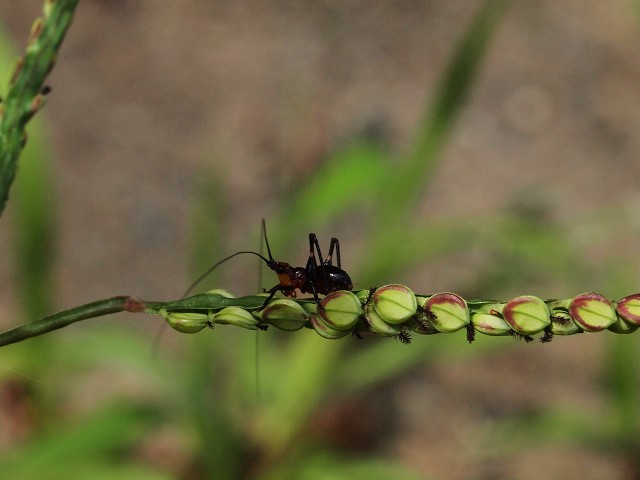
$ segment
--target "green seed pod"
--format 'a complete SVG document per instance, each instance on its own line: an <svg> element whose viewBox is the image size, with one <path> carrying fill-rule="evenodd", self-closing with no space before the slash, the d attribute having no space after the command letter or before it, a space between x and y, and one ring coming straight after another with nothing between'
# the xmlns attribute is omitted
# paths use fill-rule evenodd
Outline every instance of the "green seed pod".
<svg viewBox="0 0 640 480"><path fill-rule="evenodd" d="M231 324L245 329L256 330L259 323L258 319L254 317L251 313L239 307L226 307L217 313L213 314L212 319L213 322L219 324Z"/></svg>
<svg viewBox="0 0 640 480"><path fill-rule="evenodd" d="M428 298L423 306L429 318L429 323L438 331L444 333L449 333L457 331L469 324L470 320L470 315L468 307L465 300L456 294L450 293L438 293Z"/></svg>
<svg viewBox="0 0 640 480"><path fill-rule="evenodd" d="M209 323L209 315L201 313L185 312L168 312L162 308L159 312L173 329L182 333L192 334L200 331L206 327Z"/></svg>
<svg viewBox="0 0 640 480"><path fill-rule="evenodd" d="M384 321L376 312L373 308L369 308L365 316L366 319L371 331L379 335L384 336L390 336L394 337L399 335L402 329L401 325L397 324L390 324Z"/></svg>
<svg viewBox="0 0 640 480"><path fill-rule="evenodd" d="M208 294L212 294L221 296L227 298L237 298L232 293L227 290L223 289L213 289L206 292Z"/></svg>
<svg viewBox="0 0 640 480"><path fill-rule="evenodd" d="M499 315L486 313L476 313L472 315L472 323L475 330L480 333L493 336L502 336L511 335L512 331L508 323L501 317Z"/></svg>
<svg viewBox="0 0 640 480"><path fill-rule="evenodd" d="M539 332L543 330L551 323L549 310L544 301L537 297L529 295L523 295L509 300L502 311L503 318L511 327L514 331L523 335L531 335Z"/></svg>
<svg viewBox="0 0 640 480"><path fill-rule="evenodd" d="M591 292L579 295L573 298L569 307L569 313L572 319L584 330L590 332L595 332L603 330L607 328L617 321L616 312L611 302L603 296L596 293Z"/></svg>
<svg viewBox="0 0 640 480"><path fill-rule="evenodd" d="M309 319L310 315L302 306L293 300L289 299L276 299L268 304L260 313L262 320L281 330L290 331L296 331L302 329Z"/></svg>
<svg viewBox="0 0 640 480"><path fill-rule="evenodd" d="M547 300L547 306L551 314L568 314L568 310L572 299L564 299L560 300Z"/></svg>
<svg viewBox="0 0 640 480"><path fill-rule="evenodd" d="M634 294L623 298L617 302L616 310L619 316L628 322L640 325L640 294Z"/></svg>
<svg viewBox="0 0 640 480"><path fill-rule="evenodd" d="M351 332L348 330L339 330L332 327L327 324L320 316L316 314L311 314L309 321L314 330L322 337L330 340L342 338Z"/></svg>
<svg viewBox="0 0 640 480"><path fill-rule="evenodd" d="M427 302L432 295L419 295L417 294L415 295L418 307L424 308Z"/></svg>
<svg viewBox="0 0 640 480"><path fill-rule="evenodd" d="M302 307L309 315L317 313L318 308L317 307L317 303L311 299L310 301L296 301L296 303Z"/></svg>
<svg viewBox="0 0 640 480"><path fill-rule="evenodd" d="M612 325L607 328L611 332L619 334L627 334L635 332L640 326L640 325L626 321L626 320L619 316L618 316L617 320Z"/></svg>
<svg viewBox="0 0 640 480"><path fill-rule="evenodd" d="M472 308L474 313L483 313L500 316L502 315L502 312L506 303L499 302L495 301L479 301L473 300L474 308Z"/></svg>
<svg viewBox="0 0 640 480"><path fill-rule="evenodd" d="M565 311L555 310L550 310L551 324L551 332L555 335L572 335L582 331L571 318L569 314Z"/></svg>
<svg viewBox="0 0 640 480"><path fill-rule="evenodd" d="M378 288L373 295L373 304L376 312L386 323L393 324L399 324L403 323L417 313L417 301L413 292L407 287L403 285L392 284Z"/></svg>
<svg viewBox="0 0 640 480"><path fill-rule="evenodd" d="M321 304L323 310L319 309L318 313L327 325L338 330L351 330L357 323L360 317L363 313L361 302L356 295L349 291L338 291L331 293L322 299Z"/></svg>
<svg viewBox="0 0 640 480"><path fill-rule="evenodd" d="M357 296L363 306L369 299L370 295L370 291L368 290L360 290L356 291L352 292Z"/></svg>

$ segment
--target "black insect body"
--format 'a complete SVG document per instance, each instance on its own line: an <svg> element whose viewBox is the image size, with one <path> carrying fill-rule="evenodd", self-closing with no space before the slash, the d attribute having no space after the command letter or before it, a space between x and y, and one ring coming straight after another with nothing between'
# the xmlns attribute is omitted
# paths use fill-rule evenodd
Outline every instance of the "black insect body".
<svg viewBox="0 0 640 480"><path fill-rule="evenodd" d="M302 293L312 294L316 302L320 306L319 295L326 295L337 290L353 290L353 284L347 272L341 268L340 249L339 241L335 238L331 239L329 253L326 259L323 259L318 240L314 233L309 233L309 257L305 267L294 267L287 263L274 260L270 248L267 238L265 225L263 220L262 228L269 257L268 259L255 251L243 251L237 252L216 263L197 279L187 291L185 296L202 280L210 273L221 264L233 257L240 254L253 254L264 260L267 266L277 274L279 283L266 291L269 295L263 305L263 309L278 291L282 292L285 296L295 298L298 290ZM334 251L336 255L336 266L332 262Z"/></svg>
<svg viewBox="0 0 640 480"><path fill-rule="evenodd" d="M273 260L268 243L266 243L270 259L266 262L267 266L277 274L280 283L269 289L269 301L276 292L280 291L286 296L296 298L296 289L303 293L313 294L315 300L319 303L319 294L326 295L337 290L353 290L353 285L349 276L341 267L339 242L336 238L332 238L328 257L323 260L317 237L314 233L309 233L310 252L306 267L293 267L287 263ZM331 263L335 248L337 267ZM315 254L317 250L319 264Z"/></svg>

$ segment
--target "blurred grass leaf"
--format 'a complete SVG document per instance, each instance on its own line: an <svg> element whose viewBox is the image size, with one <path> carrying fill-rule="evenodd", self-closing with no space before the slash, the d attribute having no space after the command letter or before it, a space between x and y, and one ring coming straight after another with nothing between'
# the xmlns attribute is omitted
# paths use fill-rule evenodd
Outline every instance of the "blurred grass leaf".
<svg viewBox="0 0 640 480"><path fill-rule="evenodd" d="M299 457L305 460L295 464L289 465L266 476L265 480L295 479L302 480L385 480L392 479L415 480L425 480L423 476L417 474L397 463L373 457L371 458L342 455L325 450L307 451Z"/></svg>
<svg viewBox="0 0 640 480"><path fill-rule="evenodd" d="M87 468L101 465L105 468L120 463L121 452L126 452L129 446L142 439L148 426L151 412L138 406L125 405L119 404L98 413L94 412L91 416L76 424L54 424L49 427L49 432L40 436L29 444L15 450L0 460L0 465L4 478L61 478L54 473L62 473L64 478L80 478L80 474L85 473ZM51 472L51 476L47 477L47 472ZM159 476L150 478L167 478Z"/></svg>
<svg viewBox="0 0 640 480"><path fill-rule="evenodd" d="M442 235L435 230L407 228L407 220L436 167L440 152L478 75L479 68L508 1L486 1L476 15L457 49L439 87L434 93L435 104L425 109L424 120L418 130L415 145L403 161L393 161L379 145L365 141L355 142L328 159L319 172L300 184L296 194L290 197L276 220L272 222L272 243L284 250L304 222L311 218L320 223L333 221L357 208L371 207L367 200L374 199L373 225L366 237L370 242L362 247L368 256L358 271L361 282L391 274L378 269L380 263L391 269L398 260L398 246L403 245L402 262L404 266L428 255L430 247L439 250L467 245L474 240L466 226L455 225ZM276 347L272 338L265 338L264 345L277 349L284 358L283 369L268 377L273 396L262 410L262 424L268 426L270 440L276 431L278 440L267 444L277 458L277 449L284 451L337 380L328 375L343 369L347 342L325 342L320 339L309 340L298 335L290 348ZM374 346L353 353L352 365L358 364L358 357L375 358L376 364L389 365L384 374L375 377L362 375L371 382L379 382L419 362L422 357L418 354L409 355L401 361L395 361L395 348ZM363 389L368 384L363 380L358 383ZM405 252L404 245L416 246Z"/></svg>

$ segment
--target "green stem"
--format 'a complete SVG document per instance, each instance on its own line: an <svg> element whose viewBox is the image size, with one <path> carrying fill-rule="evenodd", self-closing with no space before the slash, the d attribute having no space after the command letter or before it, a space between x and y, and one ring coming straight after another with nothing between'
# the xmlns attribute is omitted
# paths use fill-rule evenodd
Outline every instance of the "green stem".
<svg viewBox="0 0 640 480"><path fill-rule="evenodd" d="M0 106L0 214L4 209L11 185L16 175L18 159L26 140L25 128L27 123L44 104L44 94L45 80L54 65L56 56L67 30L72 22L74 12L79 0L44 0L43 18L36 19L33 25L28 45L24 57L20 59L11 78L8 92L4 104Z"/></svg>
<svg viewBox="0 0 640 480"><path fill-rule="evenodd" d="M14 343L58 329L62 328L76 322L87 319L124 311L140 311L139 308L142 304L128 296L118 296L111 298L97 301L57 313L36 321L13 328L0 334L0 347Z"/></svg>
<svg viewBox="0 0 640 480"><path fill-rule="evenodd" d="M323 300L323 312L319 311L313 299L275 299L263 310L264 296L255 295L235 298L212 292L168 302L147 302L128 296L119 296L82 305L0 333L0 347L14 343L52 331L82 320L124 311L160 315L175 329L184 333L194 333L214 324L229 324L255 330L268 326L291 331L305 327L314 329L324 338L340 338L352 333L370 333L385 336L395 336L408 344L410 330L419 334L451 333L466 329L468 341L472 342L475 332L488 335L509 335L531 341L533 334L541 333L540 341L548 343L554 335L571 335L584 332L609 331L622 334L635 332L640 326L640 294L630 295L617 301L611 301L596 293L584 293L570 299L543 301L539 298L527 295L513 298L507 302L491 300L465 300L452 293L416 296L406 287L399 285L389 285L379 289L337 292ZM344 329L344 315L354 316L355 322ZM399 321L391 320L399 311L404 317ZM333 322L323 326L318 316ZM355 303L351 304L351 297L356 298ZM382 323L381 317L389 323Z"/></svg>

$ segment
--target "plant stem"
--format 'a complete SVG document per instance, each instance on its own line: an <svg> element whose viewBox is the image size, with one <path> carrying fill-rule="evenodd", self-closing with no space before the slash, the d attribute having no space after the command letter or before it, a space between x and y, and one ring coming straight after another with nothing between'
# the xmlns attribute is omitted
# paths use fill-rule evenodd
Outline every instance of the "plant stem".
<svg viewBox="0 0 640 480"><path fill-rule="evenodd" d="M609 331L620 334L631 333L640 327L640 294L633 294L617 301L611 301L593 292L581 294L571 299L543 301L536 297L528 295L513 298L507 302L491 300L465 300L455 294L416 295L403 285L388 285L377 289L332 293L331 303L341 296L356 296L358 300L353 308L328 303L329 296L325 298L321 312L313 299L285 299L274 299L263 309L264 296L255 295L236 298L211 292L168 302L147 302L128 296L118 296L86 304L48 316L40 320L0 333L0 347L14 343L52 331L82 320L124 311L160 315L176 330L185 333L193 333L218 324L234 325L253 330L264 329L269 326L290 331L313 327L322 337L337 339L353 333L362 333L396 337L404 343L409 343L410 331L420 334L452 333L466 330L468 342L472 342L476 332L488 335L512 336L530 342L535 334L541 334L540 342L550 342L554 335L570 335L585 332ZM335 329L336 321L346 314L355 316L356 322L345 329ZM330 326L318 327L320 317L330 320ZM391 319L399 312L403 314L401 321ZM400 298L397 292L405 292Z"/></svg>
<svg viewBox="0 0 640 480"><path fill-rule="evenodd" d="M111 298L97 301L57 313L36 321L16 327L0 334L0 347L14 343L58 329L79 321L104 315L125 311L136 311L136 301L127 296L118 296Z"/></svg>

